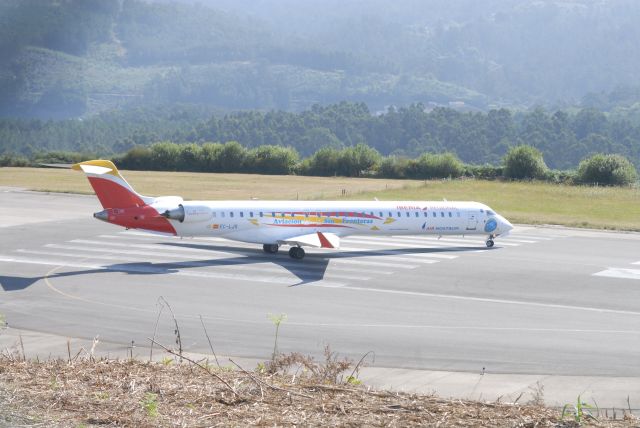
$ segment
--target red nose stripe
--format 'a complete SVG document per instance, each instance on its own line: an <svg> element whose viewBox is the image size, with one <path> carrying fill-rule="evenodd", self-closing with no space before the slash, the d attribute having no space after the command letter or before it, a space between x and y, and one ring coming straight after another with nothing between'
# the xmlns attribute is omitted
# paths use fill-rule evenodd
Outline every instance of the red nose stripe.
<svg viewBox="0 0 640 428"><path fill-rule="evenodd" d="M89 181L93 188L103 207L104 208L122 208L145 205L144 201L124 187L108 179L93 177L88 177Z"/></svg>

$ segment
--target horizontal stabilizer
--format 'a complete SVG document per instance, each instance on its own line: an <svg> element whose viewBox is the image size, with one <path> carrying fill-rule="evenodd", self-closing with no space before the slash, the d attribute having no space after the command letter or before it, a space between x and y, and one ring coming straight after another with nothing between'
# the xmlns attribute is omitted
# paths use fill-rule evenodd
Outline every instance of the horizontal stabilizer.
<svg viewBox="0 0 640 428"><path fill-rule="evenodd" d="M339 248L340 244L340 238L336 235L332 233L327 233L318 232L284 239L279 241L280 244L284 244L302 246L307 246L319 248Z"/></svg>

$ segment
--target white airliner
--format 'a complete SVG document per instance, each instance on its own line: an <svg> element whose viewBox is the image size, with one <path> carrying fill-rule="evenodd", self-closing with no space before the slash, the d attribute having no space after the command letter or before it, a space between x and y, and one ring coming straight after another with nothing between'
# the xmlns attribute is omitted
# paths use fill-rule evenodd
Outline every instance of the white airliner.
<svg viewBox="0 0 640 428"><path fill-rule="evenodd" d="M322 248L339 248L341 237L353 235L486 235L486 247L493 247L495 238L508 233L513 227L510 222L487 206L478 202L414 201L404 202L388 201L185 201L179 196L149 197L138 195L120 174L112 162L105 160L92 160L72 165L74 170L84 171L104 209L94 214L95 218L124 227L180 236L213 236L250 243L262 244L265 253L277 253L280 245L288 245L290 258L301 259L305 256L304 246Z"/></svg>

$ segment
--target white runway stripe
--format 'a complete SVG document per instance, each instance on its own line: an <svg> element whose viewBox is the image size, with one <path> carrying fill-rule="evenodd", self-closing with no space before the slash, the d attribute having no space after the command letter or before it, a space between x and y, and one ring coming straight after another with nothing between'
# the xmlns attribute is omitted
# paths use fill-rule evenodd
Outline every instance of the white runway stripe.
<svg viewBox="0 0 640 428"><path fill-rule="evenodd" d="M614 278L629 279L633 279L640 280L640 269L635 269L613 268L609 268L609 269L593 274L594 276L609 277Z"/></svg>
<svg viewBox="0 0 640 428"><path fill-rule="evenodd" d="M97 248L78 245L54 244L47 244L43 247L50 248L54 248L66 250L73 250L91 252L103 254L114 254L112 253L134 255L146 257L161 258L175 258L192 259L197 256L195 254L189 255L182 254L178 251L165 254L163 253L148 251L140 251L118 248ZM234 258L234 255L230 253L225 253L212 251L201 255L210 255L221 254L227 256L226 258ZM160 248L160 250L167 250L164 248ZM224 256L219 259L225 258Z"/></svg>
<svg viewBox="0 0 640 428"><path fill-rule="evenodd" d="M388 256L382 256L385 258L367 257L347 257L338 256L329 258L331 263L360 265L361 266L371 266L390 269L394 268L399 269L415 269L420 265L407 263L391 263L385 259ZM367 268L362 268L366 273L370 270Z"/></svg>
<svg viewBox="0 0 640 428"><path fill-rule="evenodd" d="M508 240L511 239L520 239L538 241L547 241L555 239L552 237L540 235L525 235L513 233L510 234L510 235L503 238Z"/></svg>
<svg viewBox="0 0 640 428"><path fill-rule="evenodd" d="M470 246L470 243L465 243L462 245L458 243L448 242L442 242L438 243L430 242L426 242L423 244L411 242L386 241L369 239L362 237L358 237L357 239L347 238L343 242L348 245L352 244L369 245L381 247L392 247L418 249L429 249L453 248L464 246ZM513 245L520 245L518 244L510 244Z"/></svg>
<svg viewBox="0 0 640 428"><path fill-rule="evenodd" d="M259 282L284 285L296 285L303 281L291 274L259 275L253 275L249 276L245 275L227 272L194 270L171 270L161 269L152 266L138 265L116 266L112 267L91 263L82 263L76 262L70 263L64 260L43 260L27 258L0 256L0 262L66 267L93 270L102 270L110 272L120 272L150 274L166 274L182 276L205 278L213 278L254 282ZM319 281L313 281L320 283L324 286L335 287L343 287L345 284L338 282L323 280Z"/></svg>
<svg viewBox="0 0 640 428"><path fill-rule="evenodd" d="M164 252L167 251L173 253L179 252L199 254L216 254L237 255L237 253L233 251L228 251L213 249L206 249L192 248L185 245L167 245L141 244L137 244L113 242L97 241L81 239L68 241L68 242L80 244L87 244L93 246L93 248L101 249L104 251L118 251L108 247L127 248L135 248L151 250Z"/></svg>
<svg viewBox="0 0 640 428"><path fill-rule="evenodd" d="M383 254L398 258L400 257L404 258L409 257L417 259L428 259L432 258L441 259L454 259L459 257L457 255L453 255L434 253L424 252L426 253L402 253L395 250L390 250L378 249L355 247L347 246L349 247L341 247L340 251L355 252L371 252L376 254L370 257L380 257L376 255L379 254ZM423 263L429 263L431 262L425 261Z"/></svg>
<svg viewBox="0 0 640 428"><path fill-rule="evenodd" d="M387 263L390 260L407 261L415 263L423 263L428 264L434 262L427 260L414 260L417 258L429 258L454 259L459 257L455 255L435 254L429 253L403 254L399 257L396 252L380 250L375 247L382 245L380 242L372 242L373 248L342 247L334 252L325 253L332 256L339 257L341 253L346 251L365 252L374 252L378 254L385 254L389 255L379 259L379 264L391 267L407 267L405 266L395 265ZM135 244L113 243L109 242L104 244L106 245L125 247L148 248L148 249L159 248L165 251L169 249L176 248L180 249L186 247L177 246L158 247L148 244ZM244 243L238 243L221 238L204 237L206 238L195 238L199 241L209 241L227 243L233 246L241 245ZM421 249L430 248L423 245L410 245L397 243L395 246L409 248L419 248ZM232 252L221 252L216 250L192 249L187 247L190 250L216 253L235 254ZM70 242L83 242L98 245L99 241L77 240ZM254 250L251 254L255 253L255 246L252 244L244 244L249 249ZM346 238L342 241L349 243L351 238ZM178 241L187 245L190 241ZM433 246L434 250L443 246ZM370 244L368 241L363 244ZM313 253L317 255L322 253ZM242 251L239 248L238 252Z"/></svg>
<svg viewBox="0 0 640 428"><path fill-rule="evenodd" d="M297 261L289 260L286 255L275 256L258 254L258 257L251 258L243 257L224 257L207 260L193 261L194 256L173 253L158 255L157 253L119 249L105 253L104 249L89 248L80 246L51 244L46 244L46 248L81 251L84 253L36 252L34 253L52 256L61 255L78 258L88 258L86 252L100 253L96 256L90 255L91 259L120 260L126 260L140 262L151 260L175 264L186 264L175 260L176 258L192 260L191 266L200 266L216 268L223 268L240 267L245 270L257 267L264 270L264 266L280 266L284 268L291 268L300 273L307 272L312 273L312 271L324 268L321 262L308 258L302 263ZM368 279L367 275L386 275L394 273L388 270L365 268L355 268L344 265L351 263L349 259L339 260L338 265L327 271L327 275L339 275L346 279ZM391 267L410 269L418 267L404 264L396 264L381 262L371 262L367 265L380 268ZM114 257L113 254L122 254L142 256L137 258ZM345 276L340 273L359 273L359 276ZM220 260L222 263L216 264L215 260ZM355 262L350 264L363 264ZM24 250L17 250L24 253Z"/></svg>
<svg viewBox="0 0 640 428"><path fill-rule="evenodd" d="M392 239L385 237L363 236L359 235L357 236L344 238L344 241L372 245L386 245L395 247L416 248L470 247L485 247L484 241L479 241L474 238L455 238L443 237L439 239L433 236L417 237L419 236L403 237L393 236ZM522 244L501 241L499 237L496 240L496 245L510 247L518 247Z"/></svg>
<svg viewBox="0 0 640 428"><path fill-rule="evenodd" d="M524 243L536 243L539 241L535 240L527 240L519 238L513 238L510 236L508 236L503 238L501 237L495 238L498 240L500 240L500 242L504 242L502 241L505 240L509 242Z"/></svg>

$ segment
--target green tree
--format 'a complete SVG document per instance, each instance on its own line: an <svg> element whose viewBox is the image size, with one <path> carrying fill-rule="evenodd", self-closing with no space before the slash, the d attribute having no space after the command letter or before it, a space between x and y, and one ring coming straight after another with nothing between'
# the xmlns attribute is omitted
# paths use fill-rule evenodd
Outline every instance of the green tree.
<svg viewBox="0 0 640 428"><path fill-rule="evenodd" d="M301 172L306 175L323 176L329 176L337 174L338 164L340 152L334 148L328 147L320 149L309 158L304 161L301 168Z"/></svg>
<svg viewBox="0 0 640 428"><path fill-rule="evenodd" d="M464 165L453 153L435 154L430 154L426 153L415 161L409 163L407 170L407 175L414 178L423 179L458 177L464 174Z"/></svg>
<svg viewBox="0 0 640 428"><path fill-rule="evenodd" d="M548 171L548 167L545 163L541 152L533 147L525 145L520 145L510 149L503 159L504 165L504 177L512 179L543 179Z"/></svg>
<svg viewBox="0 0 640 428"><path fill-rule="evenodd" d="M596 184L612 186L620 186L632 184L637 181L638 177L637 171L631 162L626 158L620 155L610 154L596 154L581 161L578 168L577 177L578 181L585 184Z"/></svg>
<svg viewBox="0 0 640 428"><path fill-rule="evenodd" d="M270 174L275 174L286 175L292 173L298 161L298 154L293 148L276 146L264 145L250 151L247 157L246 166L247 171L251 173Z"/></svg>
<svg viewBox="0 0 640 428"><path fill-rule="evenodd" d="M338 174L343 176L356 177L363 175L370 174L376 170L382 159L380 153L376 150L364 144L359 144L354 147L347 148L342 151L338 160Z"/></svg>

